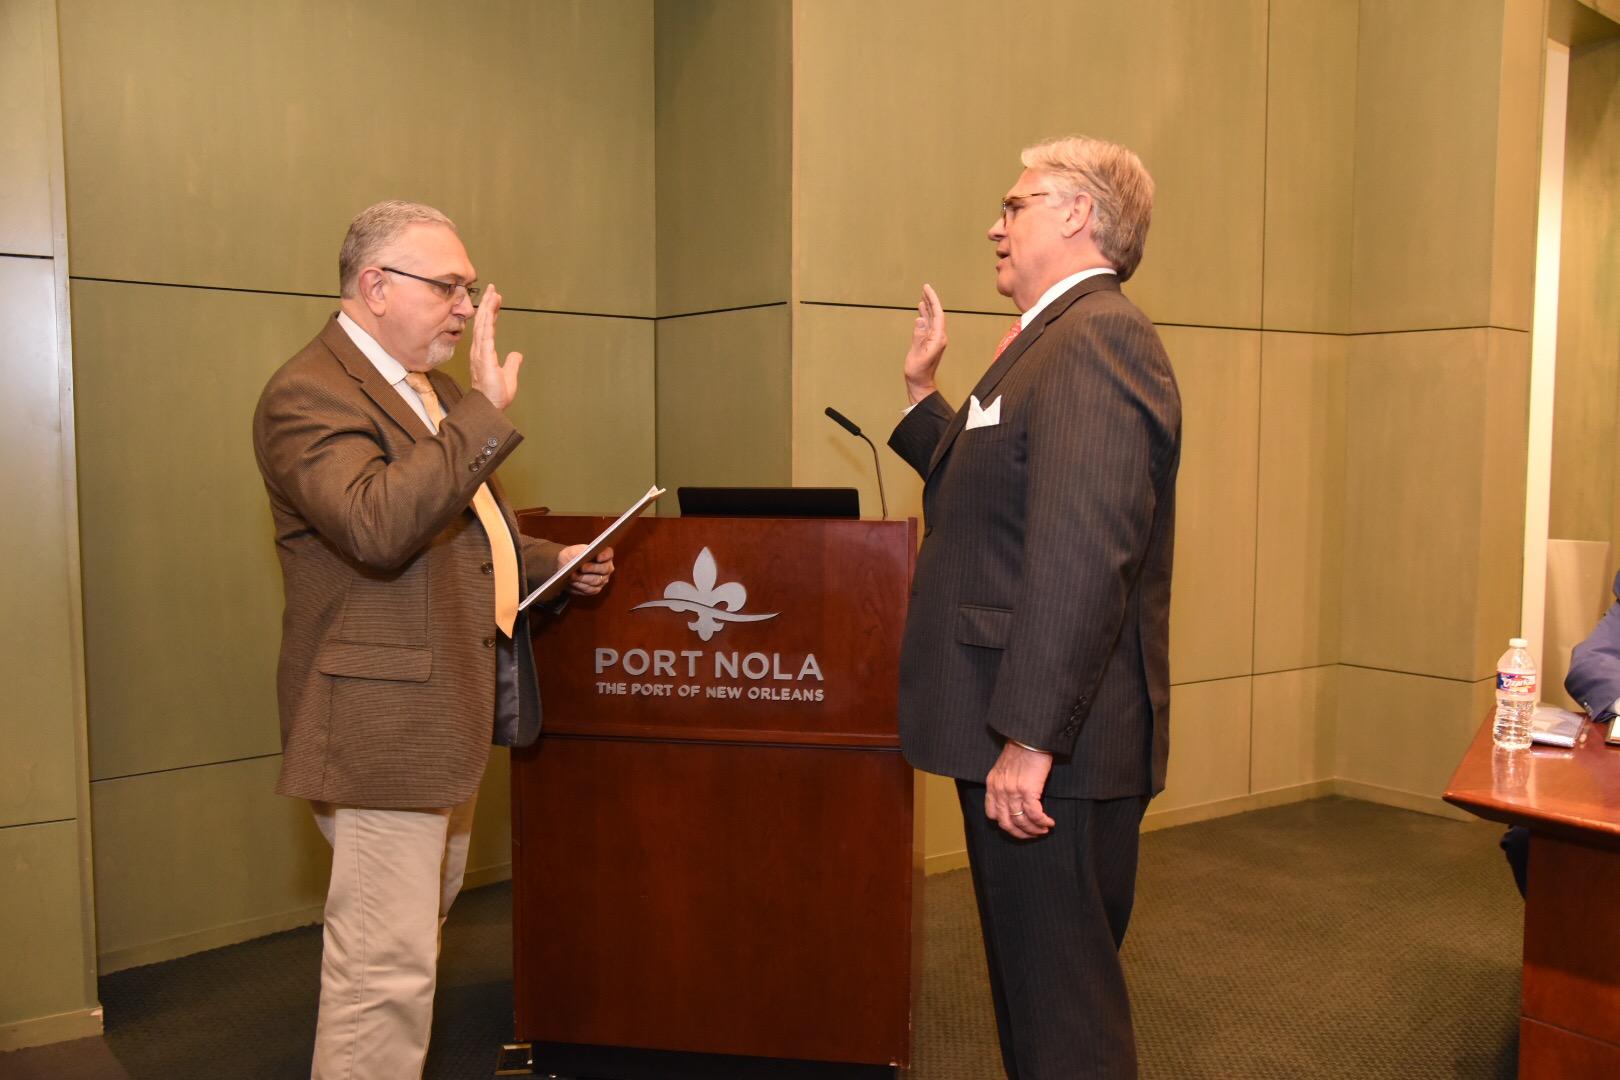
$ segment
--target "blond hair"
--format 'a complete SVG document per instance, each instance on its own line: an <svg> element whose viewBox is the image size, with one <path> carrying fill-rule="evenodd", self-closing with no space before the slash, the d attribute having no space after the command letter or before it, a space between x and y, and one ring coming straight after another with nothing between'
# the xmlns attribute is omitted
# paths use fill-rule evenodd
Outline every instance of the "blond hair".
<svg viewBox="0 0 1620 1080"><path fill-rule="evenodd" d="M1113 264L1121 281L1129 280L1141 260L1152 213L1154 182L1137 155L1124 146L1080 135L1045 140L1023 150L1020 156L1023 166L1052 178L1060 189L1059 194L1070 197L1084 191L1093 201L1092 237L1102 255Z"/></svg>
<svg viewBox="0 0 1620 1080"><path fill-rule="evenodd" d="M386 200L366 208L352 219L339 253L340 294L345 297L354 297L360 271L368 265L409 226L422 223L443 225L456 232L456 226L446 215L434 208L423 204L399 200Z"/></svg>

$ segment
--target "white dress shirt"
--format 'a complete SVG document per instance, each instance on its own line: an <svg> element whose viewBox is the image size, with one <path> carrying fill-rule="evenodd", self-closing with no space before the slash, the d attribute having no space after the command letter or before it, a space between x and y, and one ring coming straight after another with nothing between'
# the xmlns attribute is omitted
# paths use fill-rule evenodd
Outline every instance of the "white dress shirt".
<svg viewBox="0 0 1620 1080"><path fill-rule="evenodd" d="M1019 317L1020 327L1026 327L1032 323L1042 310L1057 298L1082 281L1103 274L1118 274L1114 268L1105 266L1090 268L1065 277L1046 290L1036 302Z"/></svg>
<svg viewBox="0 0 1620 1080"><path fill-rule="evenodd" d="M437 433L437 426L430 417L421 397L406 381L407 370L382 347L376 340L345 313L340 312L337 321L359 349L421 419L430 431Z"/></svg>

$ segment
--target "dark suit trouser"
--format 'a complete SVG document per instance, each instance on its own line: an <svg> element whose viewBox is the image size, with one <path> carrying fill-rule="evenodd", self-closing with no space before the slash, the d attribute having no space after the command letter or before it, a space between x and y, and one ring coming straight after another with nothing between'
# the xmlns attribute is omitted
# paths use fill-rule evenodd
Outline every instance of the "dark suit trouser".
<svg viewBox="0 0 1620 1080"><path fill-rule="evenodd" d="M1133 905L1140 824L1147 798L1104 800L1046 798L1042 806L1057 823L1051 832L1038 840L1015 840L984 815L985 785L958 780L970 866L980 915L1004 1065L1009 1080L1136 1077L1137 1064L1129 1001L1119 955Z"/></svg>

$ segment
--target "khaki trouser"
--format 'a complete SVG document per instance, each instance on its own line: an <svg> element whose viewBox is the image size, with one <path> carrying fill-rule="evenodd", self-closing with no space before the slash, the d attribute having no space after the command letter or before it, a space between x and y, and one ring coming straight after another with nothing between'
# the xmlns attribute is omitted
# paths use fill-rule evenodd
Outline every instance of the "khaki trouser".
<svg viewBox="0 0 1620 1080"><path fill-rule="evenodd" d="M421 1076L429 1042L438 953L443 922L462 884L476 796L456 807L424 810L382 810L312 803L316 821L334 851L325 914L321 991L311 1080L410 1080Z"/></svg>

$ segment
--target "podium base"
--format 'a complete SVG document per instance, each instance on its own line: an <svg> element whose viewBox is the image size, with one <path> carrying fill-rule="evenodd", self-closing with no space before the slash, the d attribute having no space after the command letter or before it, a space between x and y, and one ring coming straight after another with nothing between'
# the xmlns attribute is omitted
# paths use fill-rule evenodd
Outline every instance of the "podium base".
<svg viewBox="0 0 1620 1080"><path fill-rule="evenodd" d="M535 1077L544 1080L897 1080L901 1073L898 1066L823 1062L554 1043L515 1043L502 1045L494 1076Z"/></svg>

